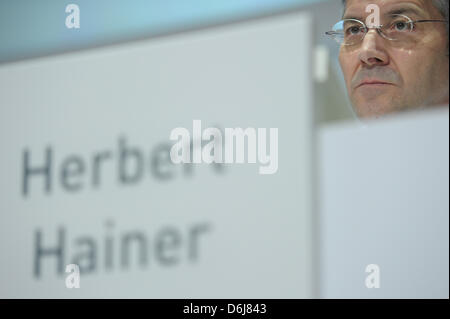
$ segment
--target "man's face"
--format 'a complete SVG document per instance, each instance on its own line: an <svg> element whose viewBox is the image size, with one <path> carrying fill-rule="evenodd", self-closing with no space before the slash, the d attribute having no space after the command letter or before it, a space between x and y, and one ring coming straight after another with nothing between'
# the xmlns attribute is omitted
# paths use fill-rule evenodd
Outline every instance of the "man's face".
<svg viewBox="0 0 450 319"><path fill-rule="evenodd" d="M401 43L389 40L380 36L375 29L370 29L361 43L353 45L342 45L339 58L350 99L357 114L362 118L375 117L408 109L431 105L448 104L449 98L449 76L448 37L445 23L426 22L416 24L412 36L412 40L405 43ZM371 14L366 12L366 7L370 4L376 4L380 9L380 24L383 24L385 19L390 13L405 9L404 14L413 20L432 19L443 20L442 16L430 0L348 0L343 18L353 18L366 22L366 17Z"/></svg>

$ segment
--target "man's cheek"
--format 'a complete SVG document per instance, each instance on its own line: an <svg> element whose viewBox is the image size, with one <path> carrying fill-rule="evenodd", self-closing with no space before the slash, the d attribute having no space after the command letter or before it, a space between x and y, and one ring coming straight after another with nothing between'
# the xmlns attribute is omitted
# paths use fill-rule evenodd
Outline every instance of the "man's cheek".
<svg viewBox="0 0 450 319"><path fill-rule="evenodd" d="M344 79L347 86L348 92L351 92L351 86L352 76L351 67L347 64L343 64L341 63L342 68L343 72Z"/></svg>

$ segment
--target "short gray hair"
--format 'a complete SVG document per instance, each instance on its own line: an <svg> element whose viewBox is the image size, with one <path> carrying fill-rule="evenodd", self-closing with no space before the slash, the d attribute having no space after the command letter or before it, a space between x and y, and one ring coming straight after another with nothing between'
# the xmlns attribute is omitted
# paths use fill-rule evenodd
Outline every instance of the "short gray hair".
<svg viewBox="0 0 450 319"><path fill-rule="evenodd" d="M443 17L447 22L447 33L449 30L449 0L432 0L434 5L439 11ZM346 0L343 0L344 8L346 4Z"/></svg>
<svg viewBox="0 0 450 319"><path fill-rule="evenodd" d="M448 37L449 35L449 0L432 0L432 1L434 5L438 10L439 11L446 22L447 37L447 55L449 55L449 51L450 49ZM347 0L343 0L344 9L345 11L346 1Z"/></svg>

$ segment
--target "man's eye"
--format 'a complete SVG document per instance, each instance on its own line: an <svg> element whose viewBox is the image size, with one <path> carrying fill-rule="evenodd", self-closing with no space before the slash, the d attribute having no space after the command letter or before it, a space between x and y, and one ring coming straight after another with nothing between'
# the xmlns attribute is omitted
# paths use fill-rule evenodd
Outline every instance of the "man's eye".
<svg viewBox="0 0 450 319"><path fill-rule="evenodd" d="M392 28L396 31L408 31L409 29L408 23L401 21L397 22L395 22L392 24Z"/></svg>
<svg viewBox="0 0 450 319"><path fill-rule="evenodd" d="M361 27L355 26L351 27L350 26L347 30L347 34L351 35L355 35L359 33L361 31Z"/></svg>

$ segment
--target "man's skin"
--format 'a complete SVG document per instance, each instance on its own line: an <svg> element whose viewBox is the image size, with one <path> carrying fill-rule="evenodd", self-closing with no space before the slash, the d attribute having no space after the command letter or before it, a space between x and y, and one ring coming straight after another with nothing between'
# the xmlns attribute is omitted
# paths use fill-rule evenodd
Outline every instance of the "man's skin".
<svg viewBox="0 0 450 319"><path fill-rule="evenodd" d="M437 105L449 105L449 70L448 37L446 23L431 23L418 23L414 42L401 45L380 36L375 29L370 29L360 44L341 47L339 59L346 83L348 94L355 110L360 118L378 118L384 115L406 110ZM431 0L348 0L343 18L355 18L365 22L369 13L364 12L368 4L377 4L380 9L381 24L383 24L383 15L393 9L402 8L411 8L419 12L406 14L413 20L426 19L444 19Z"/></svg>

